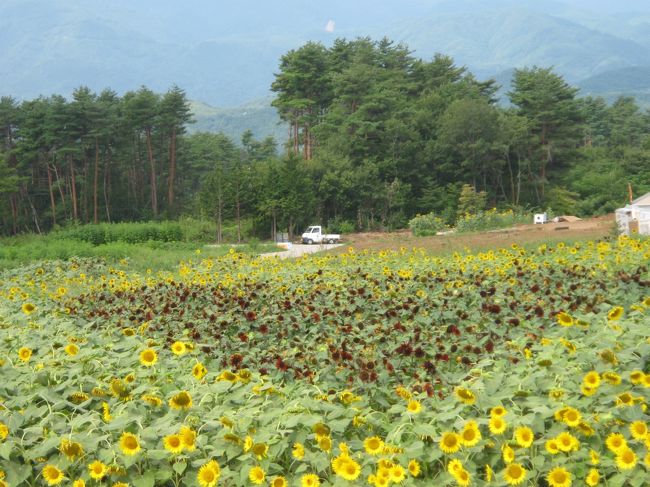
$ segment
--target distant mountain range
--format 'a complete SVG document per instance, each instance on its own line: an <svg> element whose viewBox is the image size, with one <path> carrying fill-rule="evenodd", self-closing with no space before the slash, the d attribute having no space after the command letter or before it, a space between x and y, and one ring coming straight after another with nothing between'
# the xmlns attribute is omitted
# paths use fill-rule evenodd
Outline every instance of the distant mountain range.
<svg viewBox="0 0 650 487"><path fill-rule="evenodd" d="M241 0L237 2L144 0L113 0L108 4L99 0L2 0L0 10L0 95L12 95L21 100L54 93L69 94L77 86L86 85L98 91L107 86L121 92L144 85L163 92L174 83L186 90L190 98L220 109L197 104L197 127L235 132L248 123L260 128L256 135L279 134L284 130L275 124L273 110L269 107L270 85L282 54L312 39L329 44L335 37L385 36L408 45L417 57L430 58L436 51L452 56L458 65L465 65L481 79L494 77L507 88L513 68L535 65L552 67L586 94L601 95L611 99L621 95L636 96L643 104L650 104L650 3L645 0L544 0L399 0L329 0L323 3L304 0Z"/></svg>

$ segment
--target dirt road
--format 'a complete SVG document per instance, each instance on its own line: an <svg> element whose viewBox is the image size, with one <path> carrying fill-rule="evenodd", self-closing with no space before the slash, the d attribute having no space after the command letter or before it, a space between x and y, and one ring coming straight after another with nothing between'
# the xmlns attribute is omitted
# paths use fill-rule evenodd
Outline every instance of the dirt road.
<svg viewBox="0 0 650 487"><path fill-rule="evenodd" d="M311 245L297 244L293 244L291 249L277 252L261 254L261 257L266 258L270 258L277 257L283 259L300 257L306 254L310 254L323 251L335 249L342 246L342 244L315 244Z"/></svg>
<svg viewBox="0 0 650 487"><path fill-rule="evenodd" d="M612 235L614 224L614 215L609 215L602 217L594 218L573 222L550 223L542 225L522 225L505 229L482 232L426 237L414 237L409 230L388 233L374 232L343 235L345 247L350 246L357 250L397 250L401 247L411 248L415 247L425 249L434 253L461 251L467 248L475 250L508 246L514 243L519 245L548 242L603 238Z"/></svg>

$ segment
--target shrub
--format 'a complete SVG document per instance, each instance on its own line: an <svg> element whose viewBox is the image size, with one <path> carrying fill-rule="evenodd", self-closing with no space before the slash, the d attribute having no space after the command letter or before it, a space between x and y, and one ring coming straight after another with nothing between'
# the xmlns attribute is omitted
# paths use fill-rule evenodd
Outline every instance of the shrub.
<svg viewBox="0 0 650 487"><path fill-rule="evenodd" d="M495 208L485 211L481 211L474 214L466 214L458 219L456 223L456 230L459 232L465 232L489 230L509 227L514 225L528 223L532 223L532 215L519 210L511 210L499 211Z"/></svg>
<svg viewBox="0 0 650 487"><path fill-rule="evenodd" d="M354 223L348 220L344 220L340 218L336 218L329 221L327 225L328 231L329 232L337 234L344 234L353 233L356 231L356 227Z"/></svg>
<svg viewBox="0 0 650 487"><path fill-rule="evenodd" d="M409 221L409 227L414 236L427 236L436 235L438 232L450 229L445 223L443 219L437 216L433 212L423 215L418 215Z"/></svg>

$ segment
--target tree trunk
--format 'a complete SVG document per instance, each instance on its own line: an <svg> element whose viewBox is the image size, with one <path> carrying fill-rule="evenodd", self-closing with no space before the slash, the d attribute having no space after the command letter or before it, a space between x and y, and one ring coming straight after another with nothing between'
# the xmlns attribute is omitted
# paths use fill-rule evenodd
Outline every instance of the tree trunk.
<svg viewBox="0 0 650 487"><path fill-rule="evenodd" d="M29 195L29 193L23 186L23 191L28 201L31 208L34 222L37 232L40 236L41 232L42 234L38 219L38 214ZM51 190L50 194L52 203L54 203L53 193ZM49 181L51 182L51 176L49 173L49 165L48 170Z"/></svg>
<svg viewBox="0 0 650 487"><path fill-rule="evenodd" d="M65 199L65 195L63 189L56 164L53 163L52 168L53 169L59 191L61 202L66 213L67 215L67 207ZM67 182L67 177L66 180Z"/></svg>
<svg viewBox="0 0 650 487"><path fill-rule="evenodd" d="M218 244L222 243L222 199L221 194L219 194L217 204L218 204L217 209L217 242Z"/></svg>
<svg viewBox="0 0 650 487"><path fill-rule="evenodd" d="M52 222L53 226L56 226L56 205L54 196L52 180L52 176L49 164L47 164L48 189L49 191L50 199L52 214ZM35 222L38 228L37 220ZM31 205L31 199L30 202ZM32 207L33 210L33 204Z"/></svg>
<svg viewBox="0 0 650 487"><path fill-rule="evenodd" d="M76 179L75 175L74 166L72 160L68 159L69 166L70 170L71 192L73 216L74 223L78 221L77 193L76 190Z"/></svg>
<svg viewBox="0 0 650 487"><path fill-rule="evenodd" d="M107 217L107 221L110 223L111 222L110 211L110 204L109 200L110 200L109 194L110 180L110 172L109 168L110 164L110 150L108 156L106 160L104 171L103 185L104 199L105 208Z"/></svg>
<svg viewBox="0 0 650 487"><path fill-rule="evenodd" d="M96 135L95 140L95 151L94 166L93 189L93 220L94 224L98 224L98 189L99 167L99 149L98 138Z"/></svg>
<svg viewBox="0 0 650 487"><path fill-rule="evenodd" d="M274 242L277 241L277 220L275 207L272 212L272 239Z"/></svg>
<svg viewBox="0 0 650 487"><path fill-rule="evenodd" d="M512 161L510 156L506 151L505 157L507 164L509 174L510 186L511 192L510 190L511 195L510 199L511 199L512 204L515 204L515 191L514 174L512 168Z"/></svg>
<svg viewBox="0 0 650 487"><path fill-rule="evenodd" d="M237 240L239 244L241 241L241 224L240 211L241 207L240 203L239 192L237 192L236 201L236 210L237 232Z"/></svg>
<svg viewBox="0 0 650 487"><path fill-rule="evenodd" d="M82 194L84 196L80 198L82 207L81 214L83 223L88 223L89 221L88 208L89 210L88 196L89 192L88 191L89 184L88 183L88 165L87 154L84 148L83 165L83 172L82 170L83 177Z"/></svg>
<svg viewBox="0 0 650 487"><path fill-rule="evenodd" d="M157 178L156 177L155 161L154 161L151 137L151 129L147 127L146 132L146 137L147 153L150 166L150 173L151 195L151 204L154 217L158 217L158 204L156 182Z"/></svg>
<svg viewBox="0 0 650 487"><path fill-rule="evenodd" d="M170 152L169 156L170 160L169 167L168 198L168 202L169 216L173 218L174 210L174 190L176 167L176 127L174 126L172 130L171 138L170 143Z"/></svg>
<svg viewBox="0 0 650 487"><path fill-rule="evenodd" d="M18 212L16 200L15 195L11 195L10 198L10 203L12 214L12 233L13 235L17 234L17 222Z"/></svg>

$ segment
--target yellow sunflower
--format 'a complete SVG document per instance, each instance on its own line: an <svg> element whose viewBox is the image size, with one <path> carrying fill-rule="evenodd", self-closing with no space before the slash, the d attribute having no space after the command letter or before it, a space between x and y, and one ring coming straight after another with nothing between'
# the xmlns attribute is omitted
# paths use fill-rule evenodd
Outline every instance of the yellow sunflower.
<svg viewBox="0 0 650 487"><path fill-rule="evenodd" d="M475 421L470 421L466 423L460 435L462 445L467 447L471 447L476 445L481 439L481 434L478 425Z"/></svg>
<svg viewBox="0 0 650 487"><path fill-rule="evenodd" d="M550 487L570 487L572 482L571 478L572 478L571 474L564 468L560 467L556 467L547 474L546 479Z"/></svg>
<svg viewBox="0 0 650 487"><path fill-rule="evenodd" d="M162 400L158 397L154 395L150 394L144 394L141 399L146 403L152 406L157 407L161 406L162 404Z"/></svg>
<svg viewBox="0 0 650 487"><path fill-rule="evenodd" d="M110 415L110 407L108 403L106 402L102 402L102 416L103 420L107 423L113 420L111 413Z"/></svg>
<svg viewBox="0 0 650 487"><path fill-rule="evenodd" d="M288 483L285 477L281 476L276 476L271 482L271 487L288 487Z"/></svg>
<svg viewBox="0 0 650 487"><path fill-rule="evenodd" d="M461 436L453 432L444 432L440 441L439 446L442 451L447 454L451 454L456 452L460 449L461 445Z"/></svg>
<svg viewBox="0 0 650 487"><path fill-rule="evenodd" d="M152 349L144 349L140 354L140 362L143 366L147 367L151 367L156 363L158 359L156 351Z"/></svg>
<svg viewBox="0 0 650 487"><path fill-rule="evenodd" d="M366 452L371 455L378 455L383 452L384 442L379 437L375 436L371 437L365 439L363 443L364 448Z"/></svg>
<svg viewBox="0 0 650 487"><path fill-rule="evenodd" d="M532 445L534 438L534 434L531 428L523 426L524 427L518 427L515 431L515 440L520 447L528 448Z"/></svg>
<svg viewBox="0 0 650 487"><path fill-rule="evenodd" d="M502 456L505 464L509 464L514 462L515 458L515 454L514 449L507 445L503 447Z"/></svg>
<svg viewBox="0 0 650 487"><path fill-rule="evenodd" d="M171 346L171 350L175 355L180 356L186 353L187 349L186 345L184 342L176 341Z"/></svg>
<svg viewBox="0 0 650 487"><path fill-rule="evenodd" d="M622 381L621 376L614 372L610 371L609 371L602 374L602 378L608 383L612 385L617 385L621 384Z"/></svg>
<svg viewBox="0 0 650 487"><path fill-rule="evenodd" d="M450 460L447 466L447 471L451 474L455 476L456 474L464 469L464 467L461 461L457 459L453 459L451 460Z"/></svg>
<svg viewBox="0 0 650 487"><path fill-rule="evenodd" d="M205 366L201 363L199 362L193 366L192 373L195 379L200 380L207 374L207 370Z"/></svg>
<svg viewBox="0 0 650 487"><path fill-rule="evenodd" d="M587 386L592 388L596 388L600 386L601 380L600 375L595 371L590 371L585 375L583 379L583 383Z"/></svg>
<svg viewBox="0 0 650 487"><path fill-rule="evenodd" d="M580 443L578 439L571 434L567 432L561 432L556 438L557 444L559 449L564 452L576 451L579 449Z"/></svg>
<svg viewBox="0 0 650 487"><path fill-rule="evenodd" d="M24 314L29 315L35 311L36 307L34 304L27 302L29 303L24 303L21 307L22 310Z"/></svg>
<svg viewBox="0 0 650 487"><path fill-rule="evenodd" d="M409 473L414 477L418 477L421 472L421 467L418 461L414 459L409 461L408 466Z"/></svg>
<svg viewBox="0 0 650 487"><path fill-rule="evenodd" d="M581 421L578 425L577 427L581 433L588 437L591 436L595 435L595 430L591 426L591 425L583 421Z"/></svg>
<svg viewBox="0 0 650 487"><path fill-rule="evenodd" d="M594 487L598 485L600 479L600 475L597 469L593 468L591 468L585 479L585 483L590 487Z"/></svg>
<svg viewBox="0 0 650 487"><path fill-rule="evenodd" d="M490 466L486 464L485 467L485 477L487 482L491 482L493 480L494 476L494 472Z"/></svg>
<svg viewBox="0 0 650 487"><path fill-rule="evenodd" d="M489 429L492 434L499 435L503 434L507 428L507 423L502 417L494 416L490 418L488 425Z"/></svg>
<svg viewBox="0 0 650 487"><path fill-rule="evenodd" d="M580 412L576 409L571 407L567 407L564 411L562 417L562 421L569 426L573 427L577 427L580 422L582 417Z"/></svg>
<svg viewBox="0 0 650 487"><path fill-rule="evenodd" d="M21 347L18 351L18 355L20 360L24 362L25 362L29 361L32 355L32 351L30 348L26 347Z"/></svg>
<svg viewBox="0 0 650 487"><path fill-rule="evenodd" d="M593 465L598 465L600 462L600 454L594 450L590 450L590 463Z"/></svg>
<svg viewBox="0 0 650 487"><path fill-rule="evenodd" d="M232 372L228 370L224 370L217 378L216 381L222 381L235 382L238 380L238 376Z"/></svg>
<svg viewBox="0 0 650 487"><path fill-rule="evenodd" d="M635 385L641 384L643 381L645 375L643 371L639 370L635 370L631 372L630 373L630 381Z"/></svg>
<svg viewBox="0 0 650 487"><path fill-rule="evenodd" d="M620 450L617 454L616 459L616 463L619 469L624 470L628 470L634 468L636 465L638 460L637 456L634 451L629 448L625 447Z"/></svg>
<svg viewBox="0 0 650 487"><path fill-rule="evenodd" d="M71 441L66 439L62 439L59 448L60 452L64 454L69 460L74 460L83 456L83 449L81 443Z"/></svg>
<svg viewBox="0 0 650 487"><path fill-rule="evenodd" d="M86 483L85 480L81 479L77 479L72 483L72 487L86 487Z"/></svg>
<svg viewBox="0 0 650 487"><path fill-rule="evenodd" d="M391 482L398 484L402 482L406 477L406 471L401 465L397 464L390 469L390 478Z"/></svg>
<svg viewBox="0 0 650 487"><path fill-rule="evenodd" d="M609 450L617 454L624 449L627 448L627 443L623 435L619 433L611 433L606 439L606 445Z"/></svg>
<svg viewBox="0 0 650 487"><path fill-rule="evenodd" d="M622 317L624 313L624 309L620 306L616 306L609 311L607 316L609 321L618 321Z"/></svg>
<svg viewBox="0 0 650 487"><path fill-rule="evenodd" d="M47 464L42 470L42 474L43 478L47 483L49 485L56 485L62 482L65 478L63 473L60 469L53 465Z"/></svg>
<svg viewBox="0 0 650 487"><path fill-rule="evenodd" d="M188 451L194 451L196 447L196 432L190 428L186 426L182 426L180 429L179 434L182 440L183 448Z"/></svg>
<svg viewBox="0 0 650 487"><path fill-rule="evenodd" d="M141 447L138 438L133 434L128 432L124 432L121 436L119 443L122 453L126 455L134 455L138 453L141 449Z"/></svg>
<svg viewBox="0 0 650 487"><path fill-rule="evenodd" d="M212 460L201 466L197 474L197 481L201 487L213 487L216 485L219 478L221 474L220 468L218 464L215 460Z"/></svg>
<svg viewBox="0 0 650 487"><path fill-rule="evenodd" d="M320 482L319 477L315 474L311 473L313 474L305 474L301 476L301 487L318 487L320 486Z"/></svg>
<svg viewBox="0 0 650 487"><path fill-rule="evenodd" d="M545 443L545 448L547 452L553 455L559 453L560 451L558 443L556 439L550 439L552 440L547 440Z"/></svg>
<svg viewBox="0 0 650 487"><path fill-rule="evenodd" d="M178 434L166 435L163 440L163 444L165 449L173 454L179 454L183 452L184 446L182 437Z"/></svg>
<svg viewBox="0 0 650 487"><path fill-rule="evenodd" d="M89 473L90 477L95 480L100 480L108 474L108 467L100 461L96 460L88 465Z"/></svg>
<svg viewBox="0 0 650 487"><path fill-rule="evenodd" d="M170 407L174 409L179 409L186 410L192 407L192 400L191 396L188 391L181 391L173 396L169 401Z"/></svg>
<svg viewBox="0 0 650 487"><path fill-rule="evenodd" d="M77 355L79 351L79 347L75 344L71 343L67 345L64 348L65 353L69 355L69 356L73 356Z"/></svg>
<svg viewBox="0 0 650 487"><path fill-rule="evenodd" d="M9 431L8 426L1 421L0 422L0 440L2 440L4 441L7 437L9 433Z"/></svg>
<svg viewBox="0 0 650 487"><path fill-rule="evenodd" d="M317 442L319 446L320 449L325 452L330 452L332 447L332 441L330 436L321 436L317 435Z"/></svg>
<svg viewBox="0 0 650 487"><path fill-rule="evenodd" d="M464 404L470 405L474 404L476 400L476 396L471 390L461 387L457 387L455 390L455 394L458 400Z"/></svg>
<svg viewBox="0 0 650 487"><path fill-rule="evenodd" d="M471 476L470 474L467 470L463 469L455 473L454 477L458 485L462 487L466 487L470 485L471 481Z"/></svg>
<svg viewBox="0 0 650 487"><path fill-rule="evenodd" d="M292 451L292 456L296 459L298 460L302 460L304 456L305 452L304 447L301 443L294 443ZM364 445L365 447L365 443L364 441Z"/></svg>
<svg viewBox="0 0 650 487"><path fill-rule="evenodd" d="M556 315L557 322L562 326L567 327L573 326L574 322L573 318L568 314L564 312L561 312Z"/></svg>
<svg viewBox="0 0 650 487"><path fill-rule="evenodd" d="M266 476L265 472L260 466L254 466L249 471L248 477L251 482L259 485L264 483Z"/></svg>
<svg viewBox="0 0 650 487"><path fill-rule="evenodd" d="M502 417L506 415L507 414L507 410L502 406L497 406L490 409L490 416L493 417Z"/></svg>
<svg viewBox="0 0 650 487"><path fill-rule="evenodd" d="M407 411L412 414L417 414L421 412L422 408L421 404L419 401L415 400L409 400L409 401L407 405Z"/></svg>
<svg viewBox="0 0 650 487"><path fill-rule="evenodd" d="M264 443L254 443L250 449L253 454L259 459L265 458L267 456L268 450L268 445ZM331 440L330 442L330 449L331 447Z"/></svg>
<svg viewBox="0 0 650 487"><path fill-rule="evenodd" d="M356 480L359 476L361 472L361 466L355 461L349 458L339 469L338 475L344 479L350 481Z"/></svg>
<svg viewBox="0 0 650 487"><path fill-rule="evenodd" d="M629 428L632 436L636 439L642 441L647 437L648 433L648 428L645 422L638 420L630 424Z"/></svg>
<svg viewBox="0 0 650 487"><path fill-rule="evenodd" d="M524 482L527 472L520 464L516 463L511 463L505 468L503 475L506 482L510 485L518 485Z"/></svg>

